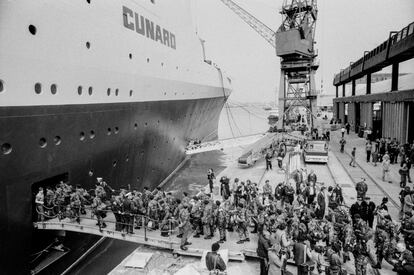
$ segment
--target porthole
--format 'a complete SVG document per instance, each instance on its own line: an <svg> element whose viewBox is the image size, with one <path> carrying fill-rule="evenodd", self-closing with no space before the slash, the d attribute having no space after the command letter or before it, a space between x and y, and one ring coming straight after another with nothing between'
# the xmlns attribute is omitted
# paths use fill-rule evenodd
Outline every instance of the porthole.
<svg viewBox="0 0 414 275"><path fill-rule="evenodd" d="M109 87L107 90L107 94L109 97L111 93L111 89Z"/></svg>
<svg viewBox="0 0 414 275"><path fill-rule="evenodd" d="M133 90L130 90L129 94L130 96L131 98L133 94Z"/></svg>
<svg viewBox="0 0 414 275"><path fill-rule="evenodd" d="M93 170L89 170L88 174L91 178L94 174L94 171Z"/></svg>
<svg viewBox="0 0 414 275"><path fill-rule="evenodd" d="M148 126L148 124L149 123L145 122L145 126Z"/></svg>
<svg viewBox="0 0 414 275"><path fill-rule="evenodd" d="M1 79L0 82L0 93L4 91L4 83Z"/></svg>
<svg viewBox="0 0 414 275"><path fill-rule="evenodd" d="M10 143L3 143L1 146L1 150L2 154L6 155L11 153L12 151L12 147Z"/></svg>
<svg viewBox="0 0 414 275"><path fill-rule="evenodd" d="M164 65L163 61L161 64L162 68Z"/></svg>
<svg viewBox="0 0 414 275"><path fill-rule="evenodd" d="M115 91L115 95L118 96L119 92L119 89L116 89Z"/></svg>
<svg viewBox="0 0 414 275"><path fill-rule="evenodd" d="M164 95L166 95L166 92L164 92Z"/></svg>
<svg viewBox="0 0 414 275"><path fill-rule="evenodd" d="M147 57L147 63L151 62L150 61L149 57L148 59Z"/></svg>
<svg viewBox="0 0 414 275"><path fill-rule="evenodd" d="M39 145L41 148L45 148L47 146L47 142L46 138L40 138L39 141Z"/></svg>
<svg viewBox="0 0 414 275"><path fill-rule="evenodd" d="M93 91L93 87L90 86L88 89L88 94L91 95L92 95Z"/></svg>
<svg viewBox="0 0 414 275"><path fill-rule="evenodd" d="M117 163L117 161L113 161L112 166L115 167L116 167Z"/></svg>
<svg viewBox="0 0 414 275"><path fill-rule="evenodd" d="M139 182L140 181L140 177L137 177L136 181Z"/></svg>
<svg viewBox="0 0 414 275"><path fill-rule="evenodd" d="M136 122L134 125L134 126L135 131L138 127L138 124Z"/></svg>
<svg viewBox="0 0 414 275"><path fill-rule="evenodd" d="M61 137L60 136L56 136L55 135L54 140L55 145L60 145L61 143Z"/></svg>
<svg viewBox="0 0 414 275"><path fill-rule="evenodd" d="M115 134L118 134L119 132L119 128L117 127L116 126L114 130Z"/></svg>
<svg viewBox="0 0 414 275"><path fill-rule="evenodd" d="M95 136L95 132L92 130L91 130L89 135L90 139L93 139Z"/></svg>
<svg viewBox="0 0 414 275"><path fill-rule="evenodd" d="M86 0L86 1L89 5L91 2L91 0Z"/></svg>
<svg viewBox="0 0 414 275"><path fill-rule="evenodd" d="M107 131L107 135L111 135L112 133L112 132L111 128L108 128Z"/></svg>
<svg viewBox="0 0 414 275"><path fill-rule="evenodd" d="M176 66L176 70L180 69L178 68L180 67Z"/></svg>
<svg viewBox="0 0 414 275"><path fill-rule="evenodd" d="M41 83L36 83L34 87L35 91L36 94L40 94L42 92L42 88Z"/></svg>
<svg viewBox="0 0 414 275"><path fill-rule="evenodd" d="M82 86L78 86L78 90L77 91L80 96L82 93L82 88L83 90Z"/></svg>
<svg viewBox="0 0 414 275"><path fill-rule="evenodd" d="M86 45L85 43L87 49L90 49L91 44L90 44L89 40L87 43L86 41Z"/></svg>
<svg viewBox="0 0 414 275"><path fill-rule="evenodd" d="M129 53L129 59L132 59L132 55L133 54Z"/></svg>
<svg viewBox="0 0 414 275"><path fill-rule="evenodd" d="M29 25L28 29L29 31L32 35L36 35L37 31L37 28L33 25Z"/></svg>
<svg viewBox="0 0 414 275"><path fill-rule="evenodd" d="M50 88L51 92L53 95L57 93L57 85L56 84L52 84Z"/></svg>
<svg viewBox="0 0 414 275"><path fill-rule="evenodd" d="M128 162L129 162L129 156L127 154L125 161Z"/></svg>
<svg viewBox="0 0 414 275"><path fill-rule="evenodd" d="M80 139L79 137L80 141L84 141L85 139L85 133L84 132L80 132Z"/></svg>

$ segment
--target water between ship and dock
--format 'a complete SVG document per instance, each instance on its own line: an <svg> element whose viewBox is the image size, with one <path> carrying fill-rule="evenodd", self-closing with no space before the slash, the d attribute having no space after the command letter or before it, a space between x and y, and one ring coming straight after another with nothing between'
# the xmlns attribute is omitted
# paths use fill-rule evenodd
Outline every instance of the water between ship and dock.
<svg viewBox="0 0 414 275"><path fill-rule="evenodd" d="M238 148L230 152L214 151L201 153L193 156L184 165L163 187L167 191L174 193L178 198L185 192L194 195L203 187L207 184L207 172L208 168L212 168L217 175L228 166L228 164L236 159L243 148ZM260 107L255 106L247 107L236 107L224 108L221 114L218 130L218 135L219 139L225 139L240 136L251 135L267 131L269 127L267 119L269 113ZM92 252L66 274L107 274L113 269L126 257L141 245L107 238ZM228 175L232 178L237 177L237 175Z"/></svg>

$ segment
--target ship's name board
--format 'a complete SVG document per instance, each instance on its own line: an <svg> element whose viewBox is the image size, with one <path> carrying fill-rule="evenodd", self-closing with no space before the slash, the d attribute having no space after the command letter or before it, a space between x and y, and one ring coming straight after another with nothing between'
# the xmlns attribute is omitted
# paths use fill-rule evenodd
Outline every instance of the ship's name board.
<svg viewBox="0 0 414 275"><path fill-rule="evenodd" d="M133 11L127 7L123 6L123 22L125 27L142 35L153 40L171 48L176 50L176 44L175 35L169 31L161 27L157 24L141 15Z"/></svg>

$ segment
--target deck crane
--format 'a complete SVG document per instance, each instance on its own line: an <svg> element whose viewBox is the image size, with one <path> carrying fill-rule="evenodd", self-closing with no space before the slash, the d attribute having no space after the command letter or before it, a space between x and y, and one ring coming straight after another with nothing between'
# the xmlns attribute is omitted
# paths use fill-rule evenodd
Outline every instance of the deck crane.
<svg viewBox="0 0 414 275"><path fill-rule="evenodd" d="M241 7L232 0L220 0L276 49L277 56L281 57L281 68L279 94L279 113L281 114L278 126L279 129L285 129L285 127L295 120L293 115L294 111L298 112L305 111L308 123L313 129L313 117L315 117L316 103L315 83L314 78L318 65L315 61L317 55L314 48L315 41L314 40L315 28L317 17L317 0L284 0L280 13L283 18L282 24L277 31L274 31L254 16Z"/></svg>

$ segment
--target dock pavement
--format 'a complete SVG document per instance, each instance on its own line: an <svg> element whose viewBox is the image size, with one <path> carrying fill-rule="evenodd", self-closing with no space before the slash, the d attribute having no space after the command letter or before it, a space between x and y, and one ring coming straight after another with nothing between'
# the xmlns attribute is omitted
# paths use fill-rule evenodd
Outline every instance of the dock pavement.
<svg viewBox="0 0 414 275"><path fill-rule="evenodd" d="M398 172L400 168L400 164L394 164L390 165L390 181L382 181L382 168L381 163L377 163L377 167L371 162L366 162L366 150L365 152L366 139L358 137L355 133L350 133L349 135L345 134L346 143L344 153L340 153L340 148L339 141L341 137L341 131L336 131L331 133L330 152L339 160L344 170L355 184L365 177L368 187L367 194L376 205L380 204L383 197L388 197L388 207L390 215L395 222L399 220L400 203L398 197L400 190L399 181L400 183L400 176ZM391 270L393 267L385 261L383 261L381 270L377 270L375 274L382 274L386 275L397 274ZM356 167L350 166L351 152L354 147L356 148Z"/></svg>

